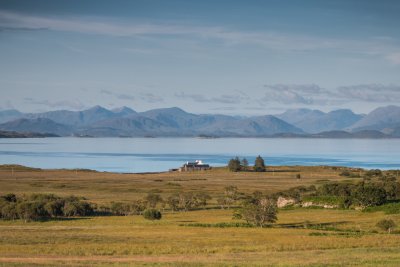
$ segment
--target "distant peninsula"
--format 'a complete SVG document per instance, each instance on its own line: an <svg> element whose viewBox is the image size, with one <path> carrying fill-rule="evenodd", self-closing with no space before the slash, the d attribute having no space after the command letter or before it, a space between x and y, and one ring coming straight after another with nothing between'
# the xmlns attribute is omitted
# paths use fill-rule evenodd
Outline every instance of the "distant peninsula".
<svg viewBox="0 0 400 267"><path fill-rule="evenodd" d="M0 131L0 138L35 138L54 137L59 137L59 136L54 134L48 133L42 133L28 132L24 132L6 131Z"/></svg>

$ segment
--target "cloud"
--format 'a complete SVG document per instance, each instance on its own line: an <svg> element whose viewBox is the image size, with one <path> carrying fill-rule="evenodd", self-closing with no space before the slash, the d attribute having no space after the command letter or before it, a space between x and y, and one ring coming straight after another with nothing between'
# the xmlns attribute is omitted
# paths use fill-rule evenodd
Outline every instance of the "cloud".
<svg viewBox="0 0 400 267"><path fill-rule="evenodd" d="M396 65L400 65L400 52L396 53L392 53L387 55L386 58L388 60L394 64Z"/></svg>
<svg viewBox="0 0 400 267"><path fill-rule="evenodd" d="M265 95L261 100L262 102L286 104L291 105L339 105L352 102L397 103L400 103L400 86L396 85L370 84L366 84L343 86L331 89L326 89L314 84L308 85L296 85L279 84L275 85L263 85L266 90Z"/></svg>
<svg viewBox="0 0 400 267"><path fill-rule="evenodd" d="M74 100L53 101L45 100L39 100L32 98L24 98L24 102L27 104L34 105L39 105L52 108L70 108L76 110L81 110L86 107L86 106L76 99Z"/></svg>
<svg viewBox="0 0 400 267"><path fill-rule="evenodd" d="M260 99L263 102L271 102L285 104L301 104L310 105L315 103L315 97L320 95L324 90L318 86L313 84L309 85L293 85L277 84L275 85L264 85L264 89L266 90L264 97Z"/></svg>
<svg viewBox="0 0 400 267"><path fill-rule="evenodd" d="M114 93L108 90L101 90L100 93L103 94L110 95L114 95Z"/></svg>
<svg viewBox="0 0 400 267"><path fill-rule="evenodd" d="M228 94L224 94L219 96L211 97L205 97L204 95L198 94L190 94L182 92L178 93L174 95L176 98L187 99L191 100L195 102L206 103L211 103L232 104L239 104L250 100L250 98L244 93L239 91L237 92L239 93L230 95Z"/></svg>
<svg viewBox="0 0 400 267"><path fill-rule="evenodd" d="M242 31L219 26L202 26L192 25L186 22L176 23L167 22L159 23L140 23L132 21L118 21L107 18L78 16L72 17L61 17L37 16L5 11L0 10L0 30L45 30L74 32L88 34L95 34L122 37L155 36L179 38L189 37L193 40L207 41L214 40L222 41L222 44L231 46L238 45L255 45L267 49L289 52L304 52L326 50L335 50L341 53L345 52L354 54L374 57L378 56L395 64L400 64L400 56L398 44L394 38L373 37L362 40L331 38L298 34L267 31ZM128 48L129 53L153 53L154 51L147 48Z"/></svg>
<svg viewBox="0 0 400 267"><path fill-rule="evenodd" d="M120 94L116 95L117 98L123 100L135 100L135 97L131 95L127 94Z"/></svg>
<svg viewBox="0 0 400 267"><path fill-rule="evenodd" d="M139 99L146 102L151 103L163 102L164 100L161 96L150 93L140 93L139 95Z"/></svg>
<svg viewBox="0 0 400 267"><path fill-rule="evenodd" d="M371 84L362 84L358 85L342 86L337 88L334 95L338 98L347 99L353 101L367 102L386 103L400 103L400 86L396 85Z"/></svg>
<svg viewBox="0 0 400 267"><path fill-rule="evenodd" d="M127 94L122 94L111 92L113 91L105 90L104 89L99 92L102 94L112 96L118 99L125 100L135 100L135 97L133 95Z"/></svg>

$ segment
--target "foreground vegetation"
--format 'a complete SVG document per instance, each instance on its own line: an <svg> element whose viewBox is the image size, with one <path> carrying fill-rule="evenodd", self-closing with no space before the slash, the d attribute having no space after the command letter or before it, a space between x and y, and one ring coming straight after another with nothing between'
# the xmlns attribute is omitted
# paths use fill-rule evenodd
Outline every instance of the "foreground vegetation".
<svg viewBox="0 0 400 267"><path fill-rule="evenodd" d="M249 265L260 266L292 265L333 266L363 265L370 266L400 266L400 230L395 226L400 224L400 205L397 201L397 172L376 172L336 167L267 167L266 172L231 172L225 168L219 168L204 172L188 173L126 174L101 173L84 170L42 170L16 166L1 166L0 171L0 194L3 202L13 203L17 206L35 202L47 210L46 220L25 222L25 218L13 220L0 220L0 265L9 266L59 265L80 266L126 265L215 266ZM319 206L302 207L297 204L278 209L270 200L279 198L299 198L301 202L328 203L334 208L324 209ZM64 214L64 209L70 202L86 205L88 214ZM377 193L377 202L372 205L368 198L361 197L366 193ZM265 211L262 225L248 219ZM50 203L60 203L58 213L50 214ZM138 213L136 209L138 202L142 205ZM363 210L355 210L362 205Z"/></svg>

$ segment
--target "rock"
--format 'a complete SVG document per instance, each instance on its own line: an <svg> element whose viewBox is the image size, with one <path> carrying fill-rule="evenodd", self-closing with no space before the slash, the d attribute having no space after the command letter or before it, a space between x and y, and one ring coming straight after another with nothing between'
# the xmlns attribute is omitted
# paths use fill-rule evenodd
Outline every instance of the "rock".
<svg viewBox="0 0 400 267"><path fill-rule="evenodd" d="M285 198L280 196L277 200L277 206L278 208L282 208L287 206L295 204L297 202L292 198Z"/></svg>

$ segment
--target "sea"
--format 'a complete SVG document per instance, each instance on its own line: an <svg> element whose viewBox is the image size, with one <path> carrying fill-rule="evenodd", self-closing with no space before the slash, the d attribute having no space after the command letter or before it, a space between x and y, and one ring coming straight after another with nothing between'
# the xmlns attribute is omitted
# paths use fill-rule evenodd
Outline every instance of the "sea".
<svg viewBox="0 0 400 267"><path fill-rule="evenodd" d="M0 164L16 164L45 169L90 169L105 172L134 173L161 172L180 167L188 161L200 160L215 167L227 165L228 160L234 157L246 158L251 165L259 154L263 157L267 166L294 165L316 166L321 165L357 167L368 169L400 169L400 139L322 139L300 138L160 138L88 138L66 137L64 138L22 138L0 139Z"/></svg>

